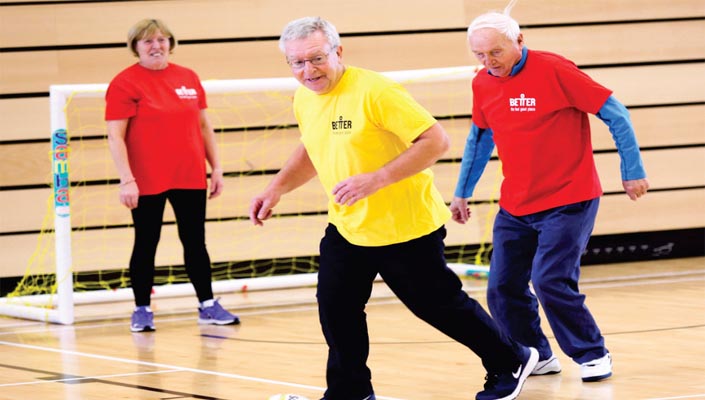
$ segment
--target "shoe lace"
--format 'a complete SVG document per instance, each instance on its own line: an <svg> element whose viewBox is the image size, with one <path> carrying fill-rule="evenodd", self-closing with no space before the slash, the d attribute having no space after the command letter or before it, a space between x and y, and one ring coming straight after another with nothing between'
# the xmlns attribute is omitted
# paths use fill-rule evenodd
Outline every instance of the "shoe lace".
<svg viewBox="0 0 705 400"><path fill-rule="evenodd" d="M214 304L210 307L206 308L206 310L211 317L218 318L222 318L229 317L229 313L221 306L219 302L219 298L214 301Z"/></svg>

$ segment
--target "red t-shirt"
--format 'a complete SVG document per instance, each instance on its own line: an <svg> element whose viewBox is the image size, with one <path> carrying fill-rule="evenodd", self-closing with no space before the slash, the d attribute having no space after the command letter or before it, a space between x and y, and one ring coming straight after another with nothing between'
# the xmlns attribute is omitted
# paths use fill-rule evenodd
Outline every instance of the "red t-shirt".
<svg viewBox="0 0 705 400"><path fill-rule="evenodd" d="M199 78L194 71L172 63L162 70L150 70L135 63L121 72L112 80L106 93L105 120L129 119L126 140L129 162L141 195L158 194L170 189L207 189L205 148L200 122L200 110L207 108L206 97Z"/></svg>
<svg viewBox="0 0 705 400"><path fill-rule="evenodd" d="M525 64L515 76L495 77L483 71L473 79L473 123L482 129L491 128L502 166L504 180L501 188L500 205L511 214L521 216L564 205L599 197L603 193L594 162L589 122L587 113L596 114L610 95L611 91L592 80L588 75L579 70L573 62L553 53L529 50Z"/></svg>

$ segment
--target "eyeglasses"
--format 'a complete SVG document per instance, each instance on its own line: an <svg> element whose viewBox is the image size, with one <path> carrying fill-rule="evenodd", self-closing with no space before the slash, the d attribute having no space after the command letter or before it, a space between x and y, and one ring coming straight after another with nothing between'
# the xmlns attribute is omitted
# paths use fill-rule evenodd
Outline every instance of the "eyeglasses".
<svg viewBox="0 0 705 400"><path fill-rule="evenodd" d="M310 65L319 66L325 64L328 60L329 55L335 51L333 49L327 53L322 54L309 59L291 60L287 59L287 63L291 68L295 70L299 70L304 68L307 61L312 64Z"/></svg>

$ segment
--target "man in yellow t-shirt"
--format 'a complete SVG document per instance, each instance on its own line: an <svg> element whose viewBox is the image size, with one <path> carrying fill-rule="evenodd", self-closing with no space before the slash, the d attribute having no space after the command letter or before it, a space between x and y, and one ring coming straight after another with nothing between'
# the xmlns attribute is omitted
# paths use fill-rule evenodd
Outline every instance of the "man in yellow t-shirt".
<svg viewBox="0 0 705 400"><path fill-rule="evenodd" d="M329 195L329 222L334 225L346 240L358 246L384 246L408 241L428 234L438 229L450 218L450 212L433 183L433 174L428 168L447 147L446 135L433 117L424 109L398 84L374 72L354 67L348 67L334 88L328 93L320 95L303 86L299 87L294 99L294 110L302 135L302 141L324 187ZM415 140L427 130L429 137L420 140L429 140L429 152L418 155L419 172L394 182L383 182L382 174L377 178L374 174L411 147ZM345 180L360 174L369 174L362 177ZM342 202L337 198L347 196Z"/></svg>
<svg viewBox="0 0 705 400"><path fill-rule="evenodd" d="M316 17L307 17L290 22L283 31L279 44L294 75L301 84L294 97L294 112L300 127L302 142L264 191L252 200L249 213L253 224L262 225L282 196L318 176L328 194L328 225L321 243L317 293L321 326L329 348L326 400L374 400L370 371L366 364L369 351L369 340L364 309L370 295L377 273L414 314L475 352L489 373L484 391L478 393L477 399L514 399L539 358L536 350L524 347L504 336L486 311L463 291L459 278L447 267L444 256L445 223L450 217L450 212L433 183L433 174L429 169L449 147L449 140L442 126L398 84L375 72L343 65L340 38L333 24Z"/></svg>

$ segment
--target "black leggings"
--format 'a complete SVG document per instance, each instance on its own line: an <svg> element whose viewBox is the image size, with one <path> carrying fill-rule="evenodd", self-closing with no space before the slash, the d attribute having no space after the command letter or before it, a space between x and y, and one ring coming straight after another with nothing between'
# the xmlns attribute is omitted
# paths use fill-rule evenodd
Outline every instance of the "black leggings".
<svg viewBox="0 0 705 400"><path fill-rule="evenodd" d="M129 267L131 282L136 306L149 306L152 287L154 283L155 265L155 256L160 237L166 200L170 202L176 218L179 237L184 249L184 263L186 272L196 292L199 302L214 298L211 283L211 268L209 255L206 248L205 237L206 190L173 189L156 195L147 195L139 197L138 207L132 210L135 238Z"/></svg>

